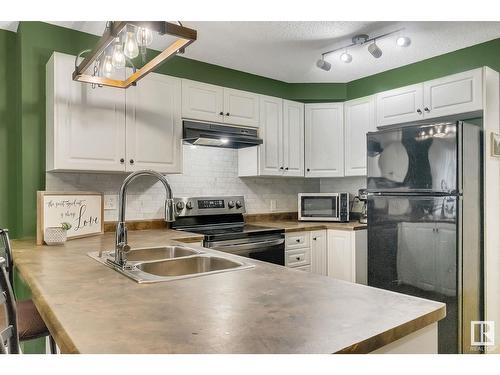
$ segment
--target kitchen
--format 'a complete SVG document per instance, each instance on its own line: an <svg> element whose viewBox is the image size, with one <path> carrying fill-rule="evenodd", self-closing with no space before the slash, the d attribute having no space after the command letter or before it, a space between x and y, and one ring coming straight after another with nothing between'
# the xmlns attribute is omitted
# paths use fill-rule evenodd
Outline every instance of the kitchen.
<svg viewBox="0 0 500 375"><path fill-rule="evenodd" d="M101 37L110 39L110 56L103 47L102 69L118 47L127 49L130 30L143 24L125 26L122 46L110 37L117 22L19 22L0 30L3 51L17 49L17 55L2 54L5 81L16 95L1 94L0 100L19 109L6 115L5 137L6 183L2 185L1 228L8 229L14 266L9 267L18 303L30 297L47 334L36 340L21 340L22 352L99 353L393 353L497 353L497 346L475 345L469 322L495 321L500 309L497 280L500 164L493 145L499 130L499 23L372 22L352 22L345 35L316 49L316 56L307 56L310 69L266 72L266 63L238 62L237 51L224 62L213 43L235 27L231 22L172 22L165 28L191 42L151 72L123 60L125 66L103 73L90 62ZM306 32L307 22L245 22L232 38L272 31ZM421 46L441 28L446 44L424 53ZM135 57L149 61L169 45L164 43L140 50ZM114 325L118 308L131 330ZM469 31L467 43L452 35L463 27ZM82 200L88 200L87 211L73 211ZM62 222L58 199L71 219ZM133 85L126 75L141 78Z"/></svg>

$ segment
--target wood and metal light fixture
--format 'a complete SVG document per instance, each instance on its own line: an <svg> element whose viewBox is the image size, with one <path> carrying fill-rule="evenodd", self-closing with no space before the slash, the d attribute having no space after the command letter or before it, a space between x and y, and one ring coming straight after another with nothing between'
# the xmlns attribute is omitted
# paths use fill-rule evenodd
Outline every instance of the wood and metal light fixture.
<svg viewBox="0 0 500 375"><path fill-rule="evenodd" d="M93 50L86 50L81 52L75 61L75 70L72 75L73 80L100 86L106 86L127 89L163 63L170 57L179 53L183 53L185 48L197 39L197 31L186 27L179 22L178 24L162 21L109 21L102 36ZM155 33L163 37L174 38L170 45L147 62L147 48L152 42ZM90 51L79 64L78 61L81 55Z"/></svg>

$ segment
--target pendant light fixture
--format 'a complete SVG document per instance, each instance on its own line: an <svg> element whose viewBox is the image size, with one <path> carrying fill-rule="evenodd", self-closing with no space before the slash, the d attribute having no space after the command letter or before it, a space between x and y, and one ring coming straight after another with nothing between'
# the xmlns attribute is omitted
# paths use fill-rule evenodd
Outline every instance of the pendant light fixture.
<svg viewBox="0 0 500 375"><path fill-rule="evenodd" d="M399 33L405 29L403 28L397 30L373 37L370 37L366 34L357 34L352 39L352 43L348 45L322 53L320 58L316 64L318 68L328 71L331 69L331 64L325 61L325 56L341 50L345 51L340 56L340 60L345 63L351 63L353 59L352 55L347 52L347 48L361 46L370 43L367 48L369 53L375 58L380 58L383 54L382 50L376 43L377 40L387 37L396 33ZM396 44L401 47L408 47L411 43L411 39L407 36L399 36L396 41Z"/></svg>
<svg viewBox="0 0 500 375"><path fill-rule="evenodd" d="M75 61L75 70L72 75L73 80L100 86L106 86L120 88L126 88L136 84L139 80L158 67L173 55L184 52L185 48L197 39L197 31L184 26L179 22L178 24L162 21L107 21L104 33L93 50L78 64ZM170 45L149 61L146 61L147 47L151 45L155 34L160 38L165 35L177 37ZM128 64L132 68L131 73L123 80L111 78L114 72L125 68ZM142 55L142 66L138 66L137 56ZM82 51L81 55L88 51Z"/></svg>

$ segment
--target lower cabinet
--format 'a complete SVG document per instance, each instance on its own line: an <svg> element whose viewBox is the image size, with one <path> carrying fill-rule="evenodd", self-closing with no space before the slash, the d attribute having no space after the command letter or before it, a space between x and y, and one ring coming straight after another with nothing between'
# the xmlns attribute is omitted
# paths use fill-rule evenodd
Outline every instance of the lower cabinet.
<svg viewBox="0 0 500 375"><path fill-rule="evenodd" d="M327 229L329 230L322 230L290 233L286 234L285 265L294 269L298 269L347 281L363 284L367 285L367 230L352 231Z"/></svg>

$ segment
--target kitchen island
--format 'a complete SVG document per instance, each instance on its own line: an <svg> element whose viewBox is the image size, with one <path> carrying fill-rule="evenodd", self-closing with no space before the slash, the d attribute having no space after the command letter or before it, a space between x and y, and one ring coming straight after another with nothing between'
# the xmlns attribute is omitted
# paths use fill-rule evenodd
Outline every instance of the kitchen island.
<svg viewBox="0 0 500 375"><path fill-rule="evenodd" d="M403 347L412 348L407 341L414 336L418 346L430 341L429 353L437 346L436 323L446 315L444 304L355 284L227 254L223 257L255 264L253 268L153 284L139 284L90 258L88 252L112 249L114 242L114 232L98 236L69 241L61 247L36 246L33 240L13 240L15 266L32 291L34 301L49 329L63 353L366 353L386 348L403 341ZM199 240L199 235L163 229L129 232L129 242L132 247L167 245Z"/></svg>

